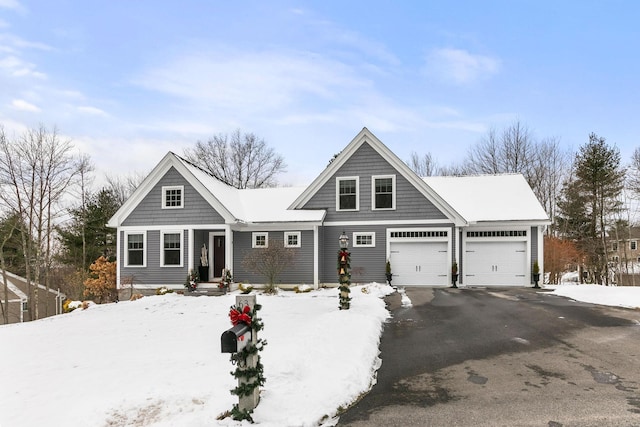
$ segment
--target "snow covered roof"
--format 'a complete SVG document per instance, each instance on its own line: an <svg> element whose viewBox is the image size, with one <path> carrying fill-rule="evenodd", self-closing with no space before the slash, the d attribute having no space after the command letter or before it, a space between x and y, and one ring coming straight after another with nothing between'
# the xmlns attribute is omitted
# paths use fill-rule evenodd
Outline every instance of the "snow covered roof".
<svg viewBox="0 0 640 427"><path fill-rule="evenodd" d="M425 177L424 181L438 193L459 213L470 223L497 221L531 221L549 223L548 216L523 176L519 174L502 174L498 175L458 176L447 176Z"/></svg>
<svg viewBox="0 0 640 427"><path fill-rule="evenodd" d="M237 220L249 223L305 222L319 222L323 220L325 215L325 210L292 210L288 208L295 199L304 191L306 187L286 187L255 189L237 189L222 182L203 170L178 156L175 156L193 175L219 202Z"/></svg>

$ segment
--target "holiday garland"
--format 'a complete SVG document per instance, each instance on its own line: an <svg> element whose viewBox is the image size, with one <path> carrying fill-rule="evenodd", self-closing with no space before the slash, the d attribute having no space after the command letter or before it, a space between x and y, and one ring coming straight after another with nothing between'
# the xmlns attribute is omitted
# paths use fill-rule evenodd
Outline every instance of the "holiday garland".
<svg viewBox="0 0 640 427"><path fill-rule="evenodd" d="M349 297L350 291L350 279L351 275L350 270L350 254L348 250L344 249L340 249L338 253L338 268L337 266L339 277L339 308L349 310L351 298Z"/></svg>
<svg viewBox="0 0 640 427"><path fill-rule="evenodd" d="M232 364L236 365L236 370L230 373L237 379L244 381L232 390L231 393L239 397L250 396L256 388L264 385L266 378L264 377L263 366L261 362L259 353L267 343L266 340L258 339L256 343L250 342L241 351L231 354L231 360ZM245 306L241 311L232 305L229 314L231 322L234 326L239 323L243 323L251 327L253 335L264 328L261 318L257 317L257 312L261 309L261 305L255 304L253 311L249 306ZM231 415L234 420L246 420L253 422L251 415L252 410L240 410L236 403L231 411ZM247 360L249 356L257 356L255 367L247 367Z"/></svg>

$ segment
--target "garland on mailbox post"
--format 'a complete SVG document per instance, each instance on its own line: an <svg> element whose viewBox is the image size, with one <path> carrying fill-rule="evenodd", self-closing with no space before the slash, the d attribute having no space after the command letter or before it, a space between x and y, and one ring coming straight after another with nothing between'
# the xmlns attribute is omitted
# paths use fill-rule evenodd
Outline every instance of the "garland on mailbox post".
<svg viewBox="0 0 640 427"><path fill-rule="evenodd" d="M267 343L266 340L258 339L255 345L250 341L240 352L230 354L232 364L236 365L236 370L230 373L237 379L243 378L246 382L231 390L231 393L240 397L251 395L256 387L264 385L266 378L264 377L263 366L261 362L259 353ZM235 306L231 306L229 314L231 322L234 326L240 323L246 323L252 330L252 334L256 334L258 331L262 330L264 326L261 319L257 316L257 312L261 309L261 305L255 304L253 311L249 306L245 306L242 310L238 310ZM251 415L252 411L240 410L236 403L231 411L231 415L234 420L246 420L253 422ZM253 355L257 355L256 367L252 368L247 367L247 358Z"/></svg>

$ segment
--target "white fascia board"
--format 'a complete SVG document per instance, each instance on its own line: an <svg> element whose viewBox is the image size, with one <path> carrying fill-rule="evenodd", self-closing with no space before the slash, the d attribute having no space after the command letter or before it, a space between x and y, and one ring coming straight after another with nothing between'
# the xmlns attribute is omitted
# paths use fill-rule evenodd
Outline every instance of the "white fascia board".
<svg viewBox="0 0 640 427"><path fill-rule="evenodd" d="M295 209L302 208L313 196L356 151L366 142L387 161L406 179L422 194L440 210L445 213L452 222L458 226L463 226L467 224L466 220L436 192L416 174L383 143L365 127L358 134L333 161L309 186L290 206L289 209Z"/></svg>
<svg viewBox="0 0 640 427"><path fill-rule="evenodd" d="M188 168L178 159L174 153L168 152L163 158L142 182L109 221L106 226L113 228L117 228L133 211L173 166L199 193L210 205L224 217L226 222L231 222L236 221L234 217L215 197L200 181L196 179Z"/></svg>

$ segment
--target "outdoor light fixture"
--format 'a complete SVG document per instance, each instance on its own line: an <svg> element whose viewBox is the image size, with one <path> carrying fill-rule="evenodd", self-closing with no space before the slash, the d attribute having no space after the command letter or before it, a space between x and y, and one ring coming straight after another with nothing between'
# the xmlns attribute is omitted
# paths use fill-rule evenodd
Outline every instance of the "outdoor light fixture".
<svg viewBox="0 0 640 427"><path fill-rule="evenodd" d="M340 237L339 236L340 248L343 249L347 249L349 240L349 237L345 234L344 230Z"/></svg>

